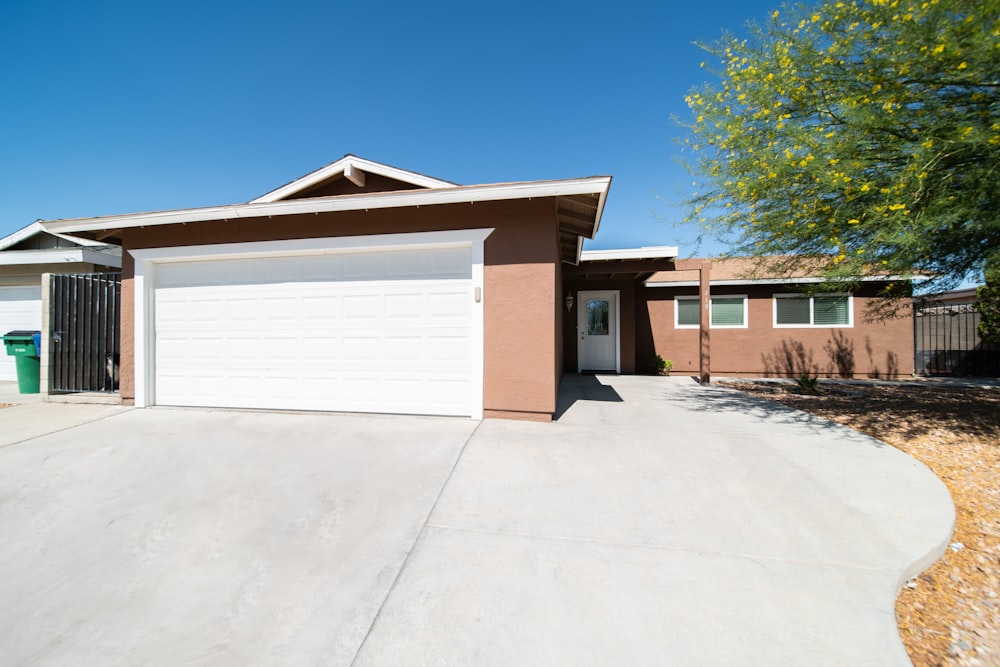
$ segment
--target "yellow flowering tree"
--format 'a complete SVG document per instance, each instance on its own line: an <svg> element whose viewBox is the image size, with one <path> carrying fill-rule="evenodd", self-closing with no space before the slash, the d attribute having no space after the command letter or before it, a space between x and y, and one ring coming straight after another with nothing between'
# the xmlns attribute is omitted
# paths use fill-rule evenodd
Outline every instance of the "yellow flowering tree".
<svg viewBox="0 0 1000 667"><path fill-rule="evenodd" d="M749 39L727 37L704 47L715 58L705 65L719 80L692 91L686 99L692 112L686 144L694 155L692 165L700 179L691 217L731 244L733 254L791 254L821 258L829 278L858 276L864 267L879 266L892 273L931 275L941 288L983 271L987 262L1000 263L1000 0L825 0L812 7L800 5L775 11L764 24L751 24Z"/></svg>

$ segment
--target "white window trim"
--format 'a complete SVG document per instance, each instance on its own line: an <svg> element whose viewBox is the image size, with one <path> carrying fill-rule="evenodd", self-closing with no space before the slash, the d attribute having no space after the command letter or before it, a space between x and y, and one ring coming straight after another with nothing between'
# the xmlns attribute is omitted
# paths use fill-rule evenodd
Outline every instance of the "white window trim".
<svg viewBox="0 0 1000 667"><path fill-rule="evenodd" d="M772 295L772 323L774 328L790 329L797 328L825 329L836 328L854 328L854 317L853 294L844 292L836 292L834 293L820 293L812 295L806 295L799 293L777 293ZM814 324L814 297L841 297L845 295L848 299L848 324L818 325ZM779 324L777 319L778 299L799 298L809 300L809 316L810 322L806 324Z"/></svg>
<svg viewBox="0 0 1000 667"><path fill-rule="evenodd" d="M128 251L136 259L133 280L134 382L135 392L134 405L141 408L155 405L155 312L156 267L161 264L173 262L259 258L277 256L326 254L388 250L421 249L468 246L472 249L470 299L475 295L472 340L473 365L470 381L469 412L472 419L482 420L484 405L484 298L484 241L495 229L482 228L445 231L239 243L138 249Z"/></svg>
<svg viewBox="0 0 1000 667"><path fill-rule="evenodd" d="M712 329L744 329L749 328L749 308L748 310L749 299L747 294L713 294L710 299L709 327ZM743 325L717 325L711 324L711 300L716 298L741 298L743 305ZM699 329L701 324L689 325L683 325L679 324L679 310L677 306L677 301L700 301L700 296L674 296L674 329Z"/></svg>

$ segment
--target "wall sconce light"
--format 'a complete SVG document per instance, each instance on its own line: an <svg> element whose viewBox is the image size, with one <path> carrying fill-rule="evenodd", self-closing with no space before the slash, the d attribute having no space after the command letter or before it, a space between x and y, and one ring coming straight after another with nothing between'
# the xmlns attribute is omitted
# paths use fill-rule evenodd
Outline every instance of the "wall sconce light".
<svg viewBox="0 0 1000 667"><path fill-rule="evenodd" d="M564 300L565 305L567 312L571 311L574 303L574 297L568 292Z"/></svg>

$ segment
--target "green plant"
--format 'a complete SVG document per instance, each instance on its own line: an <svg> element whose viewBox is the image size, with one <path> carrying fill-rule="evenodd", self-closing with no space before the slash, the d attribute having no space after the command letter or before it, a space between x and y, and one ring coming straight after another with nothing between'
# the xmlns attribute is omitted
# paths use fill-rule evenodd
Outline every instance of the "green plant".
<svg viewBox="0 0 1000 667"><path fill-rule="evenodd" d="M669 375L673 365L672 361L663 359L661 355L657 355L655 359L656 366L657 370L660 375Z"/></svg>
<svg viewBox="0 0 1000 667"><path fill-rule="evenodd" d="M796 380L796 384L797 384L802 393L813 395L819 395L820 393L818 377L807 373L802 373Z"/></svg>

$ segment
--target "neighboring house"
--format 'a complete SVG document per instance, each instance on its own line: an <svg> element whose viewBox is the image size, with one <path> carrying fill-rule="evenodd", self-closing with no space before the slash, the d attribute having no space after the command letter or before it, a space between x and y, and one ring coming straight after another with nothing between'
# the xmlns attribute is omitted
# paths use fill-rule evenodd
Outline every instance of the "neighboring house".
<svg viewBox="0 0 1000 667"><path fill-rule="evenodd" d="M914 305L915 359L916 373L920 375L951 375L981 377L1000 377L1000 345L985 343L981 338L979 330L981 316L974 306L978 299L977 288L964 288L916 299Z"/></svg>
<svg viewBox="0 0 1000 667"><path fill-rule="evenodd" d="M0 240L0 335L16 330L40 330L42 323L41 277L43 273L84 273L119 270L121 266L121 247L103 242L48 231L37 221ZM13 358L0 351L0 381L16 380L16 372Z"/></svg>
<svg viewBox="0 0 1000 667"><path fill-rule="evenodd" d="M951 290L926 297L925 301L929 304L970 304L975 303L978 299L978 287L976 287Z"/></svg>
<svg viewBox="0 0 1000 667"><path fill-rule="evenodd" d="M645 313L642 282L658 271L670 270L677 249L666 247L610 252L581 253L583 240L596 234L612 178L605 177L463 186L349 155L245 204L45 222L46 229L120 244L123 250L121 397L140 406L159 405L322 410L551 419L563 371L635 372L642 361L637 351Z"/></svg>
<svg viewBox="0 0 1000 667"><path fill-rule="evenodd" d="M711 373L716 376L750 376L795 377L806 371L824 377L867 378L892 378L912 375L914 354L913 321L909 316L873 323L866 319L866 308L888 281L900 282L900 276L865 276L854 293L826 292L819 286L824 281L802 270L791 277L769 276L754 259L734 258L712 261L710 271L711 314L710 333ZM673 372L697 374L699 357L699 272L683 270L658 273L645 282L640 308L648 312L649 329L641 333L640 369L652 371L656 354L673 361ZM801 288L807 285L813 289L806 295Z"/></svg>

